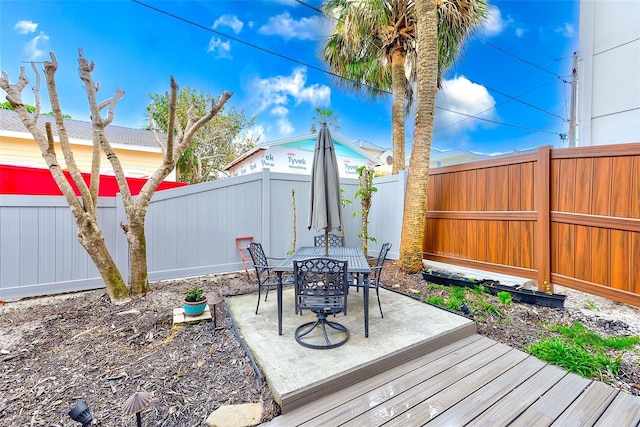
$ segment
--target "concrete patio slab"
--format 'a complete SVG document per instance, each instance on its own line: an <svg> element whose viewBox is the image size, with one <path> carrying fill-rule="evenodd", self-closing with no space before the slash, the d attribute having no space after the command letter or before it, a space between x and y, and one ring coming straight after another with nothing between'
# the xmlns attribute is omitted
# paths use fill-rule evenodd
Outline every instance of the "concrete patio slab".
<svg viewBox="0 0 640 427"><path fill-rule="evenodd" d="M369 313L369 338L364 338L364 323L362 293L352 289L348 296L348 315L339 314L332 319L346 326L350 332L350 339L343 346L329 350L314 350L299 345L294 338L294 330L298 326L315 318L311 312L302 316L294 314L294 293L292 287L283 291L283 335L279 336L277 332L277 305L275 292L270 292L268 302L261 301L259 314L255 314L257 295L253 294L229 298L227 304L240 335L249 348L269 385L275 400L280 404L283 413L318 397L349 385L396 365L420 356L476 332L476 324L468 319L397 293L381 289L380 294L384 315L381 319L374 291L370 296Z"/></svg>

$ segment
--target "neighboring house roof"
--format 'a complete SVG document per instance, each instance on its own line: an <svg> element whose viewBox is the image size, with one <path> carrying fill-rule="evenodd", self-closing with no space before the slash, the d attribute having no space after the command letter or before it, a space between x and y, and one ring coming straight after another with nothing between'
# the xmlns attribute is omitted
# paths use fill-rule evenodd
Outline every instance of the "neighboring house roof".
<svg viewBox="0 0 640 427"><path fill-rule="evenodd" d="M276 146L294 143L298 141L304 141L313 138L313 139L317 138L317 134L307 134L305 135L279 140L268 142L266 142L255 147L234 160L223 168L224 171L228 170L239 163L252 156L256 153L261 151L265 151L271 147ZM365 159L376 165L381 164L381 160L364 150L354 143L350 142L340 135L336 133L330 133L334 142L341 144L352 150Z"/></svg>
<svg viewBox="0 0 640 427"><path fill-rule="evenodd" d="M489 158L491 155L460 149L448 149L444 150L435 148L432 147L430 161L432 166L455 164Z"/></svg>
<svg viewBox="0 0 640 427"><path fill-rule="evenodd" d="M159 148L152 131L147 130L108 125L105 129L106 136L111 144L116 144L129 145L139 147L148 147ZM16 112L12 110L8 110L0 109L0 132L4 133L8 132L23 133L27 134L32 138ZM64 122L69 138L74 139L92 141L92 123L88 122L70 119L65 119ZM38 119L38 125L44 132L45 122L51 122L54 136L58 136L57 129L55 125L54 117L41 115Z"/></svg>

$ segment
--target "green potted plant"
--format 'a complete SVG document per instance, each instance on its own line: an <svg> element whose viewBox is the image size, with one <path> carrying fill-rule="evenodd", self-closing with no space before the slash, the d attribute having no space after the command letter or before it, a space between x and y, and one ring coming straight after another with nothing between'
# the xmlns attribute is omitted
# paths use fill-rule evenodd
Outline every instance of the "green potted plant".
<svg viewBox="0 0 640 427"><path fill-rule="evenodd" d="M185 315L194 316L199 315L203 313L206 307L207 303L207 299L202 289L197 287L192 288L188 288L185 294L183 307Z"/></svg>

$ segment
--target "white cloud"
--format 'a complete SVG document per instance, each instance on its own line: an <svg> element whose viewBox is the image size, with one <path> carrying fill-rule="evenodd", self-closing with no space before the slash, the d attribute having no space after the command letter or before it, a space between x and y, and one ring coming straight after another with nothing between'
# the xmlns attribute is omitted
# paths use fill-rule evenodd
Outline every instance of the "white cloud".
<svg viewBox="0 0 640 427"><path fill-rule="evenodd" d="M37 30L38 24L31 21L23 20L21 20L16 23L13 28L20 34L28 34L33 33Z"/></svg>
<svg viewBox="0 0 640 427"><path fill-rule="evenodd" d="M224 58L233 59L230 53L231 47L229 41L224 42L219 38L212 37L207 48L207 53L213 53L216 58Z"/></svg>
<svg viewBox="0 0 640 427"><path fill-rule="evenodd" d="M50 38L44 32L40 32L40 33L28 42L25 47L25 51L30 61L34 61L41 58L45 54L47 50L48 42Z"/></svg>
<svg viewBox="0 0 640 427"><path fill-rule="evenodd" d="M481 27L480 32L486 36L489 37L495 36L499 34L505 29L508 24L508 21L506 21L502 18L501 11L497 7L493 5L489 5L488 10L488 14Z"/></svg>
<svg viewBox="0 0 640 427"><path fill-rule="evenodd" d="M555 30L556 33L560 33L563 37L570 38L574 37L576 35L576 31L575 28L572 24L566 23L563 26Z"/></svg>
<svg viewBox="0 0 640 427"><path fill-rule="evenodd" d="M295 130L293 126L289 120L285 117L284 117L277 120L278 131L280 135L280 137L284 137L291 136L294 132Z"/></svg>
<svg viewBox="0 0 640 427"><path fill-rule="evenodd" d="M256 125L246 131L243 135L243 139L247 140L248 139L255 141L258 144L266 141L265 136L265 130L264 126L260 125ZM242 138L236 138L236 142L242 140Z"/></svg>
<svg viewBox="0 0 640 427"><path fill-rule="evenodd" d="M457 76L452 79L443 81L442 85L442 89L438 92L436 105L441 108L436 108L435 117L434 129L439 130L445 130L449 133L454 133L466 130L473 130L483 122L467 117L470 116L475 116L487 119L495 118L495 100L484 86L470 81L463 76ZM451 111L455 111L464 114L457 114Z"/></svg>
<svg viewBox="0 0 640 427"><path fill-rule="evenodd" d="M266 24L259 28L258 33L266 35L278 35L287 40L291 39L310 40L315 40L327 34L327 30L320 18L316 16L310 17L304 17L299 20L294 20L287 11L274 17L270 17Z"/></svg>
<svg viewBox="0 0 640 427"><path fill-rule="evenodd" d="M272 106L282 106L287 105L291 99L296 106L302 103L308 103L314 107L323 106L328 106L330 102L331 89L328 86L316 84L306 86L307 77L305 68L296 68L290 76L278 76L265 79L256 79L253 83L260 102L259 111L262 111Z"/></svg>
<svg viewBox="0 0 640 427"><path fill-rule="evenodd" d="M515 29L515 33L518 38L522 38L527 31L525 28L519 27Z"/></svg>
<svg viewBox="0 0 640 427"><path fill-rule="evenodd" d="M266 128L262 128L263 134L269 133L269 138L280 138L290 136L296 131L289 118L291 105L296 106L307 104L313 107L325 107L330 105L331 90L328 86L317 84L307 85L306 68L295 68L290 76L279 76L263 79L256 79L252 82L250 91L257 95L258 113L268 110L269 119Z"/></svg>
<svg viewBox="0 0 640 427"><path fill-rule="evenodd" d="M281 117L285 117L287 116L289 111L286 107L282 106L275 106L275 107L271 109L271 114L277 116Z"/></svg>
<svg viewBox="0 0 640 427"><path fill-rule="evenodd" d="M221 16L215 21L213 25L213 29L216 29L221 26L225 26L231 28L235 34L239 34L242 29L244 24L234 15L226 14Z"/></svg>

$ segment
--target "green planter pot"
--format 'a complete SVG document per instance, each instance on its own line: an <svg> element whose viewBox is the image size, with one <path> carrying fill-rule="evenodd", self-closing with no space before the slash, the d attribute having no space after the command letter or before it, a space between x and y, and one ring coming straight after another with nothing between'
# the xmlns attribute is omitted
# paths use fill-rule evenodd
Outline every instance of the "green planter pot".
<svg viewBox="0 0 640 427"><path fill-rule="evenodd" d="M206 307L207 303L206 297L203 301L194 302L184 301L183 304L184 314L190 316L196 316L201 315L204 311Z"/></svg>

